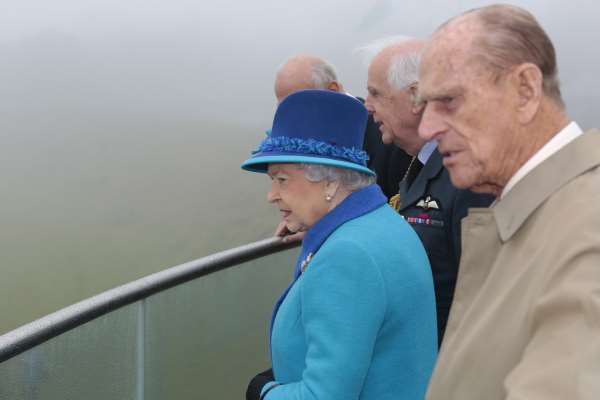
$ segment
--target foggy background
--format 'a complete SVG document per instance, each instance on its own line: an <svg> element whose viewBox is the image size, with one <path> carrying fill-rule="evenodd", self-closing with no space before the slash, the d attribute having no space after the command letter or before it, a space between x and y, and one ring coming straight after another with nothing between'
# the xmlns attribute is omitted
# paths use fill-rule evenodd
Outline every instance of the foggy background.
<svg viewBox="0 0 600 400"><path fill-rule="evenodd" d="M492 3L485 1L364 1L360 2L309 0L294 2L263 0L246 1L136 0L5 0L0 3L0 267L0 333L83 298L157 270L270 235L279 218L266 202L267 178L243 172L238 167L269 129L274 108L273 81L277 68L288 56L302 52L320 55L334 64L347 91L365 96L366 68L352 50L380 37L399 34L426 37L443 21L469 8ZM597 125L595 114L599 98L598 6L590 0L511 1L530 10L544 26L556 46L564 97L570 114L584 129Z"/></svg>

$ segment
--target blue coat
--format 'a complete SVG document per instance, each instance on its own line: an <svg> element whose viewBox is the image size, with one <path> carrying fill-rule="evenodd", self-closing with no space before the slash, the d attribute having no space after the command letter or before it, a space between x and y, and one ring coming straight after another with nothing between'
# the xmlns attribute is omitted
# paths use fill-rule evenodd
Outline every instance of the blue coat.
<svg viewBox="0 0 600 400"><path fill-rule="evenodd" d="M271 343L273 370L278 385L266 394L266 400L317 399L351 400L422 399L435 361L437 345L434 291L430 267L423 246L410 226L387 204L379 188L374 185L353 194L309 230L303 243L303 249L322 241L310 257L305 269L286 294L273 322ZM354 218L351 214L362 208L366 213ZM382 203L372 202L375 191ZM273 385L268 383L263 393Z"/></svg>

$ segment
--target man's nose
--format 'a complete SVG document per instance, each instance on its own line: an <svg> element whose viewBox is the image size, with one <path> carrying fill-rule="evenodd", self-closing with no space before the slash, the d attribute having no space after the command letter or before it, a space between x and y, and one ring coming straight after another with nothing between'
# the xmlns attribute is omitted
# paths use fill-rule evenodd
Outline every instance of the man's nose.
<svg viewBox="0 0 600 400"><path fill-rule="evenodd" d="M426 141L430 141L436 139L439 135L445 131L445 123L440 116L438 112L436 112L432 103L427 103L423 112L422 118L418 128L419 136Z"/></svg>
<svg viewBox="0 0 600 400"><path fill-rule="evenodd" d="M373 114L374 112L374 108L371 100L371 96L369 94L365 100L365 104L364 104L367 110L370 114Z"/></svg>

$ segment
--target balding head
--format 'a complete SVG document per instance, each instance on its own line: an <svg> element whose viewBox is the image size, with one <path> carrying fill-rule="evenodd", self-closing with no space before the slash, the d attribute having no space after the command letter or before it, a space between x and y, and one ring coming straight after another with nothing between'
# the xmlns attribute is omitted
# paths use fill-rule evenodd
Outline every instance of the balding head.
<svg viewBox="0 0 600 400"><path fill-rule="evenodd" d="M451 20L440 27L434 34L424 53L420 73L420 98L427 103L419 129L422 138L426 140L436 139L455 186L499 195L511 177L546 143L569 122L560 95L554 49L550 40L540 25L530 13L518 7L506 5L493 5L470 11Z"/></svg>
<svg viewBox="0 0 600 400"><path fill-rule="evenodd" d="M321 58L310 55L297 55L288 59L280 68L276 76L275 85L275 94L279 102L288 95L299 90L308 89L320 89L338 91L342 90L342 85L338 82L334 67Z"/></svg>
<svg viewBox="0 0 600 400"><path fill-rule="evenodd" d="M439 38L452 40L453 35L460 35L463 39L456 41L463 48L468 48L472 56L487 67L498 77L513 66L530 63L538 67L542 74L544 94L551 98L559 105L563 106L558 77L558 71L555 50L550 38L532 14L521 8L509 5L493 5L472 10L452 19L440 27L434 36L432 42Z"/></svg>
<svg viewBox="0 0 600 400"><path fill-rule="evenodd" d="M421 115L422 107L416 100L416 95L418 84L418 72L422 50L425 45L424 41L411 38L402 38L384 47L374 56L369 65L368 80L368 96L365 104L374 117L375 121L379 122L383 143L393 143L411 155L416 155L420 150L425 142L418 136L418 127ZM376 42L370 46L376 47L380 45Z"/></svg>

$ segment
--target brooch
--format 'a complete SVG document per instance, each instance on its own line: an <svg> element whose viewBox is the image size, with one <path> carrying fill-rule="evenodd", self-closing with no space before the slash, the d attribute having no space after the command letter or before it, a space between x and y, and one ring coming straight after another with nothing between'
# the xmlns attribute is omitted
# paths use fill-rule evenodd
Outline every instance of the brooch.
<svg viewBox="0 0 600 400"><path fill-rule="evenodd" d="M313 255L313 253L309 253L303 261L301 262L300 267L301 273L305 273L304 272L311 260Z"/></svg>

